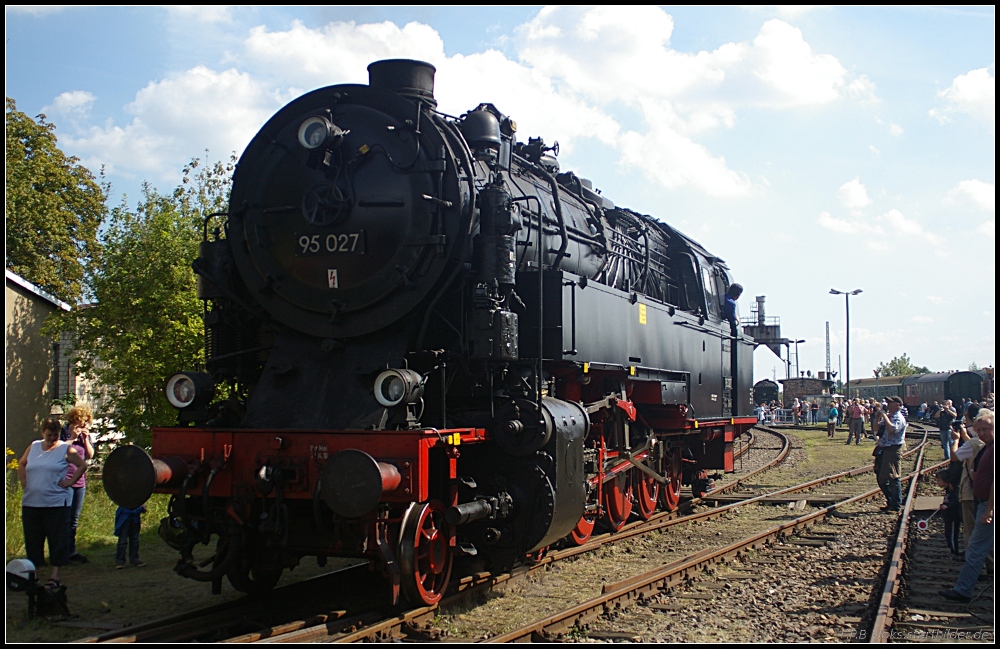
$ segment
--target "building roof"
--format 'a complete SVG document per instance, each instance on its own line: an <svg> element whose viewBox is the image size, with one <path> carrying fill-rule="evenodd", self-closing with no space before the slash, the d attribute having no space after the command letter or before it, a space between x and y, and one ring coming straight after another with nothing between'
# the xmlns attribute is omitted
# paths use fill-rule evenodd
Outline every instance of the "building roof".
<svg viewBox="0 0 1000 649"><path fill-rule="evenodd" d="M6 270L6 280L39 297L49 302L58 308L67 311L71 310L71 305L61 300L9 270Z"/></svg>
<svg viewBox="0 0 1000 649"><path fill-rule="evenodd" d="M797 381L816 381L831 384L835 383L833 379L819 378L815 376L811 377L792 377L784 379L778 379L778 382L784 384L789 383L793 383Z"/></svg>

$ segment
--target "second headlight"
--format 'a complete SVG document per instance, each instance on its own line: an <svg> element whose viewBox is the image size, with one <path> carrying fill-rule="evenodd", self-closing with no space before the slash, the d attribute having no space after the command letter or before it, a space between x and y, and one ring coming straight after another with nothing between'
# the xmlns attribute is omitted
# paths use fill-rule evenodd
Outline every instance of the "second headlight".
<svg viewBox="0 0 1000 649"><path fill-rule="evenodd" d="M389 369L379 374L374 383L374 394L379 404L386 407L393 407L403 404L414 404L422 397L424 389L424 378L417 372L407 369Z"/></svg>

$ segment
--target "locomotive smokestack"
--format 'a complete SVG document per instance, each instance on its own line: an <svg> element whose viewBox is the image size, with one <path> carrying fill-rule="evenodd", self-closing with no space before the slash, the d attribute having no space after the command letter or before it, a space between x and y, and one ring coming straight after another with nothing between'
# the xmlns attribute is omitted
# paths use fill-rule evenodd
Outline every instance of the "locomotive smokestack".
<svg viewBox="0 0 1000 649"><path fill-rule="evenodd" d="M369 85L385 89L415 100L423 100L435 108L437 104L433 93L436 68L431 64L420 61L404 59L394 59L374 62L368 66L369 78Z"/></svg>

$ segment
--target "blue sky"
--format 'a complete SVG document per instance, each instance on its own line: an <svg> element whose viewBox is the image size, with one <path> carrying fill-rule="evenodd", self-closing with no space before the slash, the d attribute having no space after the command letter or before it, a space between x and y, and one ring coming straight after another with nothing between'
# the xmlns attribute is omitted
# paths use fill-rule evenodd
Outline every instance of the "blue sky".
<svg viewBox="0 0 1000 649"><path fill-rule="evenodd" d="M266 119L287 101L313 88L339 83L367 83L366 64L381 58L419 58L437 66L436 94L443 112L459 114L487 100L517 120L521 138L538 135L561 142L560 165L592 180L611 200L671 223L726 260L746 290L741 306L747 315L754 295L767 295L767 314L781 316L784 336L800 339L800 370L825 370L825 323L830 322L832 370L845 363L845 301L828 290L865 290L851 300L851 375L868 377L877 363L906 352L914 362L940 371L995 364L995 10L991 8L731 8L345 7L279 8L6 8L6 94L31 116L43 112L56 124L61 146L96 171L103 165L114 188L113 201L137 198L143 180L166 192L178 182L181 168L192 156L219 159L241 150ZM757 378L784 377L783 365L767 350L755 354Z"/></svg>

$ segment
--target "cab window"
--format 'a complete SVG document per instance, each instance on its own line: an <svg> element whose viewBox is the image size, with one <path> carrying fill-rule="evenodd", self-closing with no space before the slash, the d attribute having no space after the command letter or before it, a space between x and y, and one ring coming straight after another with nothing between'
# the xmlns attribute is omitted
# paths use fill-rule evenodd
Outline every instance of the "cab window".
<svg viewBox="0 0 1000 649"><path fill-rule="evenodd" d="M716 319L720 317L720 309L719 296L716 289L715 279L713 276L713 269L704 264L701 269L705 296L705 300L709 315Z"/></svg>

